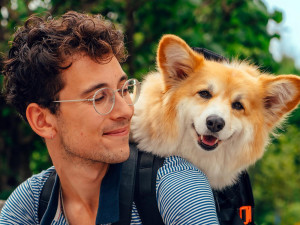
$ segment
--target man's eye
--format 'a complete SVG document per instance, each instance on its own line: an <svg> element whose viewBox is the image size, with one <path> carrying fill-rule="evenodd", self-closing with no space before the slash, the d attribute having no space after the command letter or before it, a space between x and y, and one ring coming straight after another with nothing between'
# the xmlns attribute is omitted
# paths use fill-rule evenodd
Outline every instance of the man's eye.
<svg viewBox="0 0 300 225"><path fill-rule="evenodd" d="M96 103L102 101L104 98L104 96L97 96L95 99L95 101Z"/></svg>
<svg viewBox="0 0 300 225"><path fill-rule="evenodd" d="M199 91L198 93L201 97L205 99L209 99L213 97L212 96L210 92L206 90L202 90L204 91Z"/></svg>
<svg viewBox="0 0 300 225"><path fill-rule="evenodd" d="M237 101L238 102L233 102L232 104L232 108L238 110L243 110L244 108L242 104L243 103L241 103Z"/></svg>
<svg viewBox="0 0 300 225"><path fill-rule="evenodd" d="M126 95L127 94L129 90L128 91L128 87L124 88L123 88L122 92L123 90L123 95Z"/></svg>
<svg viewBox="0 0 300 225"><path fill-rule="evenodd" d="M108 91L106 89L104 90L103 90L97 93L94 97L95 103L99 103L105 101L109 95Z"/></svg>

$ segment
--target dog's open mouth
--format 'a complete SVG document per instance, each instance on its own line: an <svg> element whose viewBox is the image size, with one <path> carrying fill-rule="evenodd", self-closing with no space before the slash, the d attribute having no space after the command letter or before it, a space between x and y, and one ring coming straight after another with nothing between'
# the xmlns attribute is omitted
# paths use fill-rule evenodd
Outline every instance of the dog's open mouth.
<svg viewBox="0 0 300 225"><path fill-rule="evenodd" d="M194 129L198 137L198 143L202 149L207 150L205 151L210 151L215 149L221 141L216 137L212 135L202 135L198 134L195 128L195 126L193 123L192 126Z"/></svg>
<svg viewBox="0 0 300 225"><path fill-rule="evenodd" d="M209 151L213 150L218 146L219 140L219 139L211 135L199 135L198 142L199 145L205 150Z"/></svg>

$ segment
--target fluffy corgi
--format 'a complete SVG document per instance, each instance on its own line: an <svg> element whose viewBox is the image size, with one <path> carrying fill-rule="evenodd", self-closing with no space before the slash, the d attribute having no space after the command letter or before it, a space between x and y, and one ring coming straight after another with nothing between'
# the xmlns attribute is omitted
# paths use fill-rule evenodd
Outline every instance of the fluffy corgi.
<svg viewBox="0 0 300 225"><path fill-rule="evenodd" d="M158 72L153 72L146 76L142 84L142 88L139 100L135 105L135 113L132 120L131 131L132 139L137 143L139 149L164 157L175 155L181 156L202 170L207 176L213 189L222 189L233 184L241 172L261 158L268 143L270 132L279 125L287 114L297 107L300 101L300 77L295 75L282 75L276 76L260 72L256 67L243 62L217 62L205 60L204 56L195 52L179 37L172 35L165 35L160 41L157 54Z"/></svg>

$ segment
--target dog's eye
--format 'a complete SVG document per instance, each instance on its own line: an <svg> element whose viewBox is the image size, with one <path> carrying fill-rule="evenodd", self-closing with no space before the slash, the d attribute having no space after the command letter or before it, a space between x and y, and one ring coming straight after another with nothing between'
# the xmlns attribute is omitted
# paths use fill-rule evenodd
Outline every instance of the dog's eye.
<svg viewBox="0 0 300 225"><path fill-rule="evenodd" d="M243 105L239 102L233 102L232 104L232 108L238 110L243 110L244 109Z"/></svg>
<svg viewBox="0 0 300 225"><path fill-rule="evenodd" d="M204 91L199 91L198 93L201 97L206 99L210 99L212 96L210 92L206 90L202 90Z"/></svg>

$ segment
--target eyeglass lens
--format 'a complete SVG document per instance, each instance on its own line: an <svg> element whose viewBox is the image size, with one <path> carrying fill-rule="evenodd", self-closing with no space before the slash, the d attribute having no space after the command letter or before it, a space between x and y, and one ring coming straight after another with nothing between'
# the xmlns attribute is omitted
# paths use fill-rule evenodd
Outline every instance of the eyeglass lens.
<svg viewBox="0 0 300 225"><path fill-rule="evenodd" d="M110 88L102 88L95 93L94 98L94 106L97 112L101 114L106 114L110 112L114 106L115 99L115 95L116 93ZM136 101L138 97L139 93L139 86L138 81L134 79L130 79L123 85L122 89L118 91L121 95L128 105L133 105Z"/></svg>

